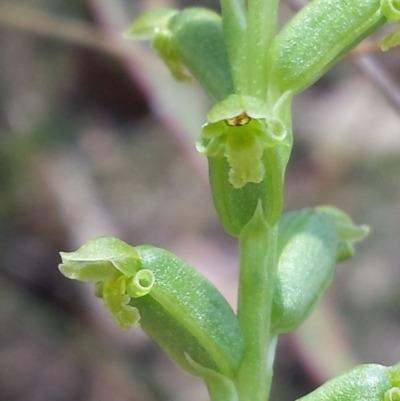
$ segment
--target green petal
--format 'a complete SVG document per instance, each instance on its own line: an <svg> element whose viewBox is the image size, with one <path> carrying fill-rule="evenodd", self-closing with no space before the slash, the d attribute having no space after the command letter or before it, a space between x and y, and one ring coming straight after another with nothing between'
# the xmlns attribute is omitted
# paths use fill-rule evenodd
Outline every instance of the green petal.
<svg viewBox="0 0 400 401"><path fill-rule="evenodd" d="M260 141L254 133L239 126L236 130L239 131L237 135L233 134L229 135L225 147L225 155L231 168L229 172L229 181L235 189L242 188L247 182L259 183L263 180L265 173L265 169L262 161L263 147ZM231 128L232 132L236 128Z"/></svg>
<svg viewBox="0 0 400 401"><path fill-rule="evenodd" d="M170 19L179 12L177 10L164 8L157 8L146 13L138 17L124 34L123 36L128 39L153 39L156 34L162 29L166 28Z"/></svg>
<svg viewBox="0 0 400 401"><path fill-rule="evenodd" d="M121 275L118 278L110 280L104 283L103 290L103 299L111 314L114 320L120 329L125 331L129 330L133 326L139 326L140 316L138 309L129 305L130 299L129 295L126 295L126 288L125 277Z"/></svg>

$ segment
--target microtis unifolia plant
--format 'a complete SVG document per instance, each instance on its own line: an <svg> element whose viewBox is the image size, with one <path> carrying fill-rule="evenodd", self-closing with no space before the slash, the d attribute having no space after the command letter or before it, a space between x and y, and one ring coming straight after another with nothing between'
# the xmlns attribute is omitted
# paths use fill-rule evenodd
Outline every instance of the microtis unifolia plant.
<svg viewBox="0 0 400 401"><path fill-rule="evenodd" d="M88 242L75 252L61 254L60 270L66 277L95 283L96 295L102 299L118 326L123 330L140 325L179 366L204 380L212 401L267 401L270 392L275 348L278 335L294 330L304 322L321 298L332 280L336 263L352 257L354 242L364 238L368 227L355 225L345 213L332 206L323 206L282 214L284 175L292 148L291 103L294 96L311 85L330 67L366 37L388 22L400 20L400 0L312 0L276 34L278 0L221 0L222 16L203 8L189 8L182 11L171 9L157 9L139 17L125 34L128 38L149 40L176 79L184 81L196 78L213 104L207 115L196 145L198 151L208 157L210 183L216 211L226 232L239 239L240 269L237 310L236 314L217 289L187 263L166 250L147 245L133 247L116 238L102 237ZM368 364L360 366L326 383L301 400L306 401L400 401L400 364L390 367ZM399 43L399 32L385 37L382 45L385 49Z"/></svg>

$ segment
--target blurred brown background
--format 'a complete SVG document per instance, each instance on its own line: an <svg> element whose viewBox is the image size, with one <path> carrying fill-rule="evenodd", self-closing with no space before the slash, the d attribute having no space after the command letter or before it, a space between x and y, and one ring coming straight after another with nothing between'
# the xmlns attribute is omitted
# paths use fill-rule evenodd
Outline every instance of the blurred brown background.
<svg viewBox="0 0 400 401"><path fill-rule="evenodd" d="M168 72L147 45L122 41L121 34L141 11L160 6L202 5L218 9L217 0L73 0L0 0L0 401L207 401L207 395L201 382L176 368L139 329L123 334L116 329L90 286L66 280L57 270L59 250L73 250L92 237L113 234L133 244L150 243L178 253L209 277L234 305L237 273L236 241L224 234L216 218L207 182L206 162L194 151L194 144L209 104L196 85L187 86L173 82ZM295 399L330 377L360 362L394 364L400 359L400 91L399 51L353 58L340 63L308 91L297 98L294 105L295 150L287 173L286 210L329 203L345 209L357 222L371 225L370 237L357 247L357 258L338 267L335 282L321 306L300 330L279 339L273 399ZM298 1L282 2L282 22L290 16ZM366 46L376 48L375 38Z"/></svg>

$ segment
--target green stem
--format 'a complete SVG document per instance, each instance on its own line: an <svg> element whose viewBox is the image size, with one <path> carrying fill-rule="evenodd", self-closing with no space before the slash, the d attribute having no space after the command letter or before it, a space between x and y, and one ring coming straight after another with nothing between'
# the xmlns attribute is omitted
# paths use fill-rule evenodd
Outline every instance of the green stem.
<svg viewBox="0 0 400 401"><path fill-rule="evenodd" d="M214 380L210 379L210 380L205 381L210 397L210 401L239 401L237 391L233 383L227 379L224 381L218 380Z"/></svg>
<svg viewBox="0 0 400 401"><path fill-rule="evenodd" d="M249 94L264 100L266 100L268 67L268 55L271 44L275 36L278 5L279 0L248 0L247 23L247 73L250 80L248 81Z"/></svg>
<svg viewBox="0 0 400 401"><path fill-rule="evenodd" d="M221 6L225 43L227 48L229 59L231 66L231 70L235 93L242 94L246 93L247 87L247 81L246 58L245 50L246 46L246 27L245 4L244 0L220 0Z"/></svg>
<svg viewBox="0 0 400 401"><path fill-rule="evenodd" d="M243 331L245 343L245 355L239 373L237 382L240 401L264 401L268 399L272 377L272 368L275 340L270 333L270 324L273 290L277 267L277 226L269 226L264 219L260 202L253 217L242 230L240 237L240 267L238 313L238 317Z"/></svg>

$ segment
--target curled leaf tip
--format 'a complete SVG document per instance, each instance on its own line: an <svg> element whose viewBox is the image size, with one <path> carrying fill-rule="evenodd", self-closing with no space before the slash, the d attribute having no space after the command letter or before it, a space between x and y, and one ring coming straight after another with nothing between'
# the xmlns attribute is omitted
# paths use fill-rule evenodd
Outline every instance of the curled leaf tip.
<svg viewBox="0 0 400 401"><path fill-rule="evenodd" d="M397 387L393 387L386 392L384 396L384 401L400 401L400 388Z"/></svg>
<svg viewBox="0 0 400 401"><path fill-rule="evenodd" d="M127 287L126 289L129 295L134 298L141 297L148 294L151 290L155 282L155 277L152 271L148 269L144 269L137 272L135 276L129 279L127 283Z"/></svg>
<svg viewBox="0 0 400 401"><path fill-rule="evenodd" d="M380 6L382 14L390 21L399 22L400 20L400 4L399 0L381 0L381 2Z"/></svg>
<svg viewBox="0 0 400 401"><path fill-rule="evenodd" d="M250 182L259 183L264 179L265 169L262 161L264 150L279 144L285 139L287 132L286 128L282 121L274 115L263 101L249 96L241 96L233 94L214 106L207 115L207 122L203 127L202 133L197 143L197 151L210 157L225 157L230 165L229 180L233 187L238 189Z"/></svg>

